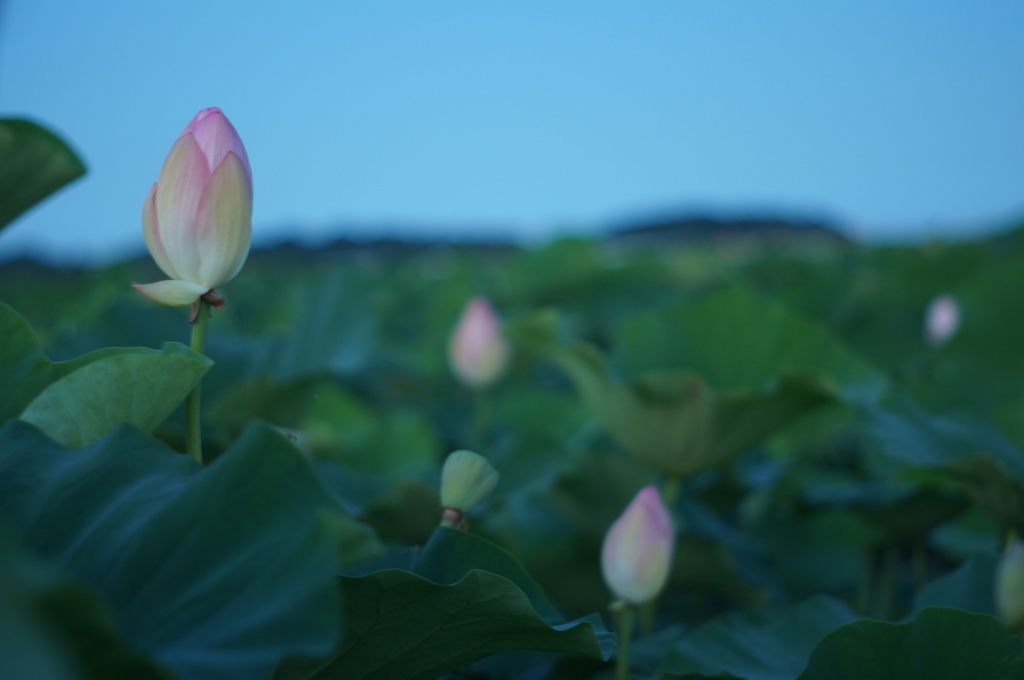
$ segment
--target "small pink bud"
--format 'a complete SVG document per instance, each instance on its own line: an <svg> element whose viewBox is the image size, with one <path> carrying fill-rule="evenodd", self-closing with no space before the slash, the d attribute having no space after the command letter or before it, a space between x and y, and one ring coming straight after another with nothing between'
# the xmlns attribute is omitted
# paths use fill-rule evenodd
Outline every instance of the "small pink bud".
<svg viewBox="0 0 1024 680"><path fill-rule="evenodd" d="M670 569L675 540L674 530L671 518L661 499L658 489L654 486L647 486L642 489L611 527L604 541L602 552L602 571L606 583L616 597L631 604L641 604L654 599L665 585Z"/></svg>
<svg viewBox="0 0 1024 680"><path fill-rule="evenodd" d="M956 299L949 295L943 295L934 299L930 304L926 312L925 333L926 341L933 346L940 346L950 340L957 331L960 323L960 309Z"/></svg>
<svg viewBox="0 0 1024 680"><path fill-rule="evenodd" d="M476 296L469 301L463 311L451 336L449 346L449 358L452 369L457 378L469 387L480 388L487 387L500 377L507 364L509 352L508 346L502 334L500 321L486 298Z"/></svg>
<svg viewBox="0 0 1024 680"><path fill-rule="evenodd" d="M157 181L150 190L144 203L142 218L144 234L149 251L159 267L171 279L151 284L133 284L140 292L160 304L182 306L193 303L201 296L234 278L247 258L251 240L251 220L253 196L251 170L244 146L232 125L218 108L208 108L198 113L182 132L164 163Z"/></svg>

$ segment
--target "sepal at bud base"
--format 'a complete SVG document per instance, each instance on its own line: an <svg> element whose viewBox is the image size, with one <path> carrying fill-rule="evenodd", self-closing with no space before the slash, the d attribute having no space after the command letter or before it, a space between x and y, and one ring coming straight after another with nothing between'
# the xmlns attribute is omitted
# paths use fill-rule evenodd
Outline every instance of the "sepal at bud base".
<svg viewBox="0 0 1024 680"><path fill-rule="evenodd" d="M165 280L149 284L132 283L133 287L149 299L163 305L175 307L190 305L209 290L202 286L188 281L172 280Z"/></svg>
<svg viewBox="0 0 1024 680"><path fill-rule="evenodd" d="M499 473L483 456L467 450L460 450L454 452L447 457L442 470L441 489L440 494L442 507L455 512L446 513L444 523L458 524L461 516L493 491L499 479Z"/></svg>
<svg viewBox="0 0 1024 680"><path fill-rule="evenodd" d="M630 604L636 605L645 603L655 598L665 585L669 574L675 542L675 533L671 517L656 487L648 485L640 491L610 528L602 548L602 573L609 588L616 597Z"/></svg>
<svg viewBox="0 0 1024 680"><path fill-rule="evenodd" d="M1009 628L1016 630L1024 630L1024 545L1018 540L1014 540L1003 555L997 568L995 588L995 602L1000 616Z"/></svg>

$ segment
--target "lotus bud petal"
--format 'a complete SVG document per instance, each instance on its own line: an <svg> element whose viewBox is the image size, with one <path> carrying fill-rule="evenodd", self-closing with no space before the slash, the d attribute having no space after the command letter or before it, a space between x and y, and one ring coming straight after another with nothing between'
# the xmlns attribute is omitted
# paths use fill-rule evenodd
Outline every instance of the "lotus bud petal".
<svg viewBox="0 0 1024 680"><path fill-rule="evenodd" d="M452 369L456 377L470 388L485 388L498 379L505 369L509 358L509 348L502 334L501 323L491 305L485 298L477 296L471 299L463 310L452 334L449 345L449 356Z"/></svg>
<svg viewBox="0 0 1024 680"><path fill-rule="evenodd" d="M495 468L481 455L465 450L460 450L448 455L442 470L441 491L441 503L445 510L444 524L458 525L463 514L492 492L498 481L499 475Z"/></svg>
<svg viewBox="0 0 1024 680"><path fill-rule="evenodd" d="M144 236L149 250L157 265L170 277L170 281L134 286L153 301L172 306L183 306L196 301L203 295L235 277L247 258L251 244L252 180L248 156L235 129L217 107L200 111L181 133L164 163L157 181L151 188L144 203L142 217Z"/></svg>
<svg viewBox="0 0 1024 680"><path fill-rule="evenodd" d="M647 486L641 490L611 527L605 539L602 550L602 571L606 584L617 598L633 605L642 604L655 598L665 585L669 574L675 542L675 535L672 520L655 486Z"/></svg>
<svg viewBox="0 0 1024 680"><path fill-rule="evenodd" d="M934 299L930 304L926 312L925 333L926 341L933 346L940 346L949 341L957 332L960 322L960 309L956 299L949 295L943 295Z"/></svg>
<svg viewBox="0 0 1024 680"><path fill-rule="evenodd" d="M1024 545L1019 540L1015 540L1006 551L1002 557L997 569L995 589L995 601L1000 616L1009 628L1016 630L1024 629Z"/></svg>
<svg viewBox="0 0 1024 680"><path fill-rule="evenodd" d="M149 284L142 284L132 283L133 287L152 301L168 306L188 306L209 290L202 286L188 281L174 280L165 280Z"/></svg>

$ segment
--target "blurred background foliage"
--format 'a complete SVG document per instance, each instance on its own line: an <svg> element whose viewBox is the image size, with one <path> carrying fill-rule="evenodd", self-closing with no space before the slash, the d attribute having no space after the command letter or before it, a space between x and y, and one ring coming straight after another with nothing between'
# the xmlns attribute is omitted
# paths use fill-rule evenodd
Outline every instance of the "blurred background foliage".
<svg viewBox="0 0 1024 680"><path fill-rule="evenodd" d="M987 514L968 497L998 484L1012 500L1020 487L1020 472L1007 462L1024 444L1021 421L1024 325L1014 293L1024 285L1024 240L1015 230L990 239L909 247L873 247L837 240L745 236L673 243L563 239L538 248L441 246L308 251L293 249L255 251L240 276L224 291L229 304L215 318L207 353L216 361L206 378L207 448L216 456L255 418L291 432L351 510L389 541L423 543L436 523L439 461L452 449L473 447L491 458L502 474L498 493L471 526L517 554L558 605L577 615L603 609L608 599L597 569L597 550L607 526L640 486L659 478L658 462L632 455L615 428L636 429L632 422L603 428L599 401L567 366L565 357L583 345L601 358L604 381L627 388L651 372L685 372L701 381L713 410L754 398L769 421L686 477L676 505L687 525L674 576L694 620L746 603L835 591L894 613L908 610L914 582L948 571L980 546L996 551L1000 524L1021 524L1010 499ZM52 360L65 359L111 345L156 346L188 336L183 315L134 296L127 283L155 278L153 263L141 260L99 270L56 269L30 262L10 262L0 270L2 297L28 318ZM488 395L475 394L456 383L446 364L447 339L466 299L486 294L503 317L516 354L509 375ZM935 347L924 340L924 315L931 300L951 294L962 307L961 326L948 342ZM888 560L907 572L880 594L872 574ZM961 430L961 443L928 444L942 418ZM170 418L156 433L172 446L181 446L180 418ZM736 434L736 412L728 411L719 437ZM489 415L481 428L477 412L486 405ZM665 434L655 426L653 448Z"/></svg>
<svg viewBox="0 0 1024 680"><path fill-rule="evenodd" d="M834 678L839 664L863 677L906 677L901 669L935 667L930 677L996 677L1024 666L1024 647L993 619L993 571L1007 533L1024 531L1024 323L1016 293L1024 287L1024 225L981 240L875 247L806 227L709 230L706 219L699 230L632 230L600 239L564 238L538 247L345 242L313 250L287 246L254 251L214 320L204 359L179 346L189 334L185 311L154 306L128 284L159 278L148 258L102 268L59 268L21 259L0 266L0 297L2 416L14 420L0 430L6 453L0 460L0 510L24 535L9 541L0 526L0 564L18 593L0 625L18 629L34 652L22 660L51 677L66 677L70 666L97 678L127 667L149 678L214 673L280 678L371 677L382 667L419 678L450 672L496 676L583 678L602 672L615 644L600 620L611 599L599 569L601 543L611 523L643 485L658 483L680 529L668 589L642 616L633 669L650 677ZM449 337L467 299L485 295L499 312L514 355L505 377L487 390L470 390L453 378L447 359ZM470 534L440 528L439 469L447 453L465 447L485 455L501 473L496 492L468 515ZM67 148L19 120L19 161L52 183L0 202L15 214L82 171ZM202 377L208 472L167 451L185 449L182 413L167 415ZM199 564L238 562L238 569L209 570L199 584L231 607L190 607L190 623L163 628L150 614L178 607L176 595L195 586L192 558ZM414 612L436 643L396 638L379 612L408 605L401 592L425 604ZM960 320L941 341L926 333L927 310L942 295L956 302ZM272 569L268 603L244 596L255 552ZM188 550L151 573L152 556L168 549L161 530L187 537ZM39 559L54 562L98 591L83 590L63 576L29 577ZM242 642L238 659L221 658L216 635ZM570 656L530 656L480 658L520 649L559 651ZM493 625L483 647L473 646L464 628ZM107 557L121 553L123 579L109 577ZM290 657L335 650L320 666ZM92 655L81 643L86 633L108 652ZM162 442L119 423L123 413ZM99 531L88 522L97 507L107 519ZM137 535L141 515L160 526ZM197 649L190 635L215 629ZM82 381L104 400L83 399Z"/></svg>

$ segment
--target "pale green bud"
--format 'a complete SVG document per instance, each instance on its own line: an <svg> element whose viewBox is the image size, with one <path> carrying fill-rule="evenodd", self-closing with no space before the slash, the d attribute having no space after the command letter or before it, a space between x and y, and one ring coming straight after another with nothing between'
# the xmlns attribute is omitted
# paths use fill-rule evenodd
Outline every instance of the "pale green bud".
<svg viewBox="0 0 1024 680"><path fill-rule="evenodd" d="M441 494L441 502L442 506L464 513L469 511L473 506L493 491L499 478L498 472L482 455L466 450L452 452L447 458L442 469Z"/></svg>
<svg viewBox="0 0 1024 680"><path fill-rule="evenodd" d="M1000 616L1009 628L1016 630L1024 628L1024 545L1019 540L1015 540L1007 549L999 563L996 576L995 599Z"/></svg>

